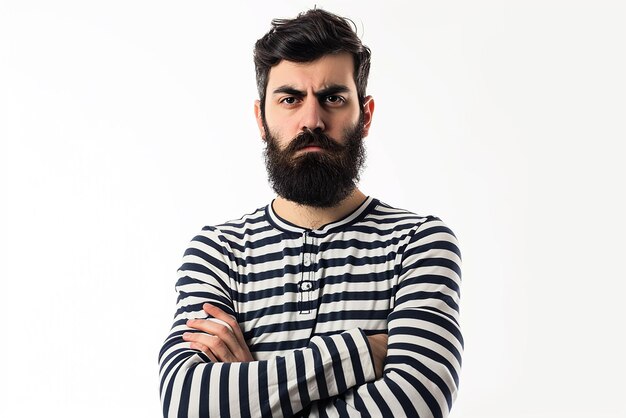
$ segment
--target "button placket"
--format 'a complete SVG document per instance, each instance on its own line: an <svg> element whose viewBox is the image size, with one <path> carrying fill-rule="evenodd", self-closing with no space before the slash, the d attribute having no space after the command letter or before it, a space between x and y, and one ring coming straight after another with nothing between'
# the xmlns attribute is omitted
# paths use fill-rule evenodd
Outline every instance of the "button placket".
<svg viewBox="0 0 626 418"><path fill-rule="evenodd" d="M301 271L302 271L300 283L298 285L298 309L300 314L309 314L311 311L310 306L311 304L312 292L314 288L313 275L310 267L312 263L311 258L310 249L308 245L308 235L306 231L303 234L302 260Z"/></svg>

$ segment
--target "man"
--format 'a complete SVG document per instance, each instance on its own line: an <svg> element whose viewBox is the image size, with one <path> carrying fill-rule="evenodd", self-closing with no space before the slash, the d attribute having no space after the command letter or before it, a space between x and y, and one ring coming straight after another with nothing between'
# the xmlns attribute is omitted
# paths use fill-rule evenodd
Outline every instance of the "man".
<svg viewBox="0 0 626 418"><path fill-rule="evenodd" d="M260 99L254 105L261 136L266 142L265 155L270 182L278 196L272 203L234 221L204 228L185 252L177 284L178 304L173 327L159 355L163 416L349 416L442 417L448 414L457 391L463 343L458 323L460 271L460 253L453 233L437 217L421 216L389 206L364 194L355 186L364 158L362 139L369 133L375 101L365 94L371 55L345 19L316 8L289 20L273 20L273 28L256 43L254 54Z"/></svg>

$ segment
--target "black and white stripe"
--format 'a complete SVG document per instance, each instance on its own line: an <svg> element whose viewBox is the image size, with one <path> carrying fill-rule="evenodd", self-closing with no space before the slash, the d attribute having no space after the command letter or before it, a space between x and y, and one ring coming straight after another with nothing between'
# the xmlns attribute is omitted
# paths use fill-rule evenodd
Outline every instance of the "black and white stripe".
<svg viewBox="0 0 626 418"><path fill-rule="evenodd" d="M184 255L176 287L179 296L173 327L160 352L160 389L164 417L249 416L384 416L447 417L457 392L463 343L458 321L461 272L460 252L454 234L440 219L393 208L373 198L369 198L348 217L315 230L302 229L278 217L269 205L237 220L214 227L206 227L193 239ZM188 318L206 318L201 305L206 302L212 303L236 317L256 361L245 363L213 363L202 353L192 349L182 339ZM388 332L389 343L383 379L376 380L366 335Z"/></svg>

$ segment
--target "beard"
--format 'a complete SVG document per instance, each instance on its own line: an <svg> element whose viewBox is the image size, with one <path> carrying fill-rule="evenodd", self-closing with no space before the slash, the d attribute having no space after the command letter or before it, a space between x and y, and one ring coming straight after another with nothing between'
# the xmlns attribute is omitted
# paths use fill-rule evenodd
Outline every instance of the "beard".
<svg viewBox="0 0 626 418"><path fill-rule="evenodd" d="M344 144L340 143L324 134L319 129L304 131L294 138L284 149L280 148L277 138L269 129L263 117L263 122L266 134L266 146L264 154L269 183L273 189L279 196L299 204L321 208L327 208L336 206L354 191L359 180L359 176L365 160L365 150L363 142L364 123L362 113L357 123L344 131ZM297 156L296 152L308 146L318 146L323 150L315 152L305 152Z"/></svg>

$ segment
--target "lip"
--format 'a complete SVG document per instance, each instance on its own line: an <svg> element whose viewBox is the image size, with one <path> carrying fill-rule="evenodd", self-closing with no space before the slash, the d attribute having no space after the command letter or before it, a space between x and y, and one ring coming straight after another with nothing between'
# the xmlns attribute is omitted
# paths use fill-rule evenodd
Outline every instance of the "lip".
<svg viewBox="0 0 626 418"><path fill-rule="evenodd" d="M303 148L302 147L299 151L298 149L298 153L311 152L319 152L323 151L323 148L318 146L307 146Z"/></svg>

